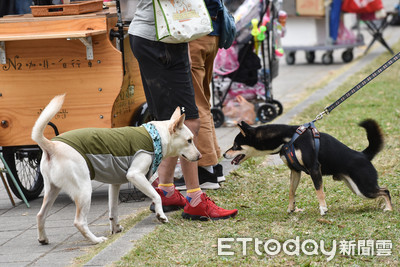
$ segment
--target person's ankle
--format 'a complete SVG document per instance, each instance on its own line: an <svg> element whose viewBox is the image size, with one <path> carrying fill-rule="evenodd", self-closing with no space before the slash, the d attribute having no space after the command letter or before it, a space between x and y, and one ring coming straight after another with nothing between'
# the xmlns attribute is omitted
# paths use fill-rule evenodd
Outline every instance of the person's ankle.
<svg viewBox="0 0 400 267"><path fill-rule="evenodd" d="M203 192L202 192L200 188L194 188L196 189L191 189L187 190L187 194L186 199L187 199L189 204L193 207L196 207L200 202L201 204L201 196Z"/></svg>
<svg viewBox="0 0 400 267"><path fill-rule="evenodd" d="M159 184L158 187L163 193L166 198L167 198L171 197L174 193L175 191L175 187L173 183L169 183L167 184Z"/></svg>

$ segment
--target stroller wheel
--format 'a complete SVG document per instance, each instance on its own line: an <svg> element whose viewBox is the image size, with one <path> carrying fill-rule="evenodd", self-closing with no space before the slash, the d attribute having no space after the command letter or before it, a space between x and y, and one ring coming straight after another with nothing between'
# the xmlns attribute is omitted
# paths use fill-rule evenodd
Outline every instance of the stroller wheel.
<svg viewBox="0 0 400 267"><path fill-rule="evenodd" d="M332 52L331 52L327 51L329 52L323 54L322 60L323 64L328 65L332 64L333 63L333 59Z"/></svg>
<svg viewBox="0 0 400 267"><path fill-rule="evenodd" d="M349 50L345 50L342 54L342 58L343 62L347 63L352 61L353 59L353 53L352 49L347 49Z"/></svg>
<svg viewBox="0 0 400 267"><path fill-rule="evenodd" d="M306 51L306 58L307 62L311 64L314 63L315 59L315 51Z"/></svg>
<svg viewBox="0 0 400 267"><path fill-rule="evenodd" d="M257 118L263 123L269 122L273 120L276 116L277 118L277 112L276 107L272 104L266 103L258 108L257 113Z"/></svg>
<svg viewBox="0 0 400 267"><path fill-rule="evenodd" d="M271 100L270 105L271 103L274 107L275 105L276 112L278 117L279 116L283 113L283 107L281 103L279 101L275 100Z"/></svg>
<svg viewBox="0 0 400 267"><path fill-rule="evenodd" d="M211 112L213 116L214 123L214 127L217 128L223 125L224 121L224 115L222 111L220 109L216 108L211 108Z"/></svg>
<svg viewBox="0 0 400 267"><path fill-rule="evenodd" d="M292 65L295 64L295 52L289 52L286 56L286 62L288 65Z"/></svg>

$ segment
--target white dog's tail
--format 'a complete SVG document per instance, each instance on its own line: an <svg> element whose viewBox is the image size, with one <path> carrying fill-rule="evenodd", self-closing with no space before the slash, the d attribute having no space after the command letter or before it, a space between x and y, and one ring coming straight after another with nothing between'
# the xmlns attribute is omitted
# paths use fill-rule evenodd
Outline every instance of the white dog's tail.
<svg viewBox="0 0 400 267"><path fill-rule="evenodd" d="M65 94L59 95L53 98L51 101L41 113L32 130L32 134L31 136L34 141L37 142L41 149L48 152L52 151L53 143L44 136L44 131L47 125L50 121L58 112L61 108L64 102Z"/></svg>

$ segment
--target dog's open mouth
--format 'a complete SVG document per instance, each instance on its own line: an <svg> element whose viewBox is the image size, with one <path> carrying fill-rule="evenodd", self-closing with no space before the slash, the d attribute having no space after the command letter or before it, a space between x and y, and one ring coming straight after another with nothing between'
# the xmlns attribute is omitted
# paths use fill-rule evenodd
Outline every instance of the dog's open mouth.
<svg viewBox="0 0 400 267"><path fill-rule="evenodd" d="M240 162L245 156L245 154L241 154L237 156L232 160L231 164L234 165L238 165Z"/></svg>

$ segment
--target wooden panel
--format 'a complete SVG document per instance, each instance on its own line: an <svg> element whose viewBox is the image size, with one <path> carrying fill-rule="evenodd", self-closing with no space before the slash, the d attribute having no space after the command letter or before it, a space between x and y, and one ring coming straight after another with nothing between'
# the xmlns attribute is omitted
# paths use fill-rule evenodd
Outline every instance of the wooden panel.
<svg viewBox="0 0 400 267"><path fill-rule="evenodd" d="M104 29L105 30L94 30L78 31L56 32L40 33L28 34L24 33L20 34L7 34L9 35L0 34L0 41L5 41L26 40L51 39L64 38L80 38L97 35L106 33L108 32Z"/></svg>
<svg viewBox="0 0 400 267"><path fill-rule="evenodd" d="M56 94L68 93L65 102L61 110L52 121L58 128L61 133L74 129L88 127L117 127L129 125L134 114L139 106L146 102L145 98L138 65L131 51L128 37L124 41L125 47L126 75L123 75L121 54L109 40L108 33L116 24L117 19L114 8L108 12L101 12L76 16L34 18L29 14L21 16L8 16L0 19L0 39L7 40L6 45L7 63L0 66L0 121L6 122L0 125L0 146L21 146L34 144L30 137L33 125L42 110ZM86 47L78 40L58 39L64 37L73 37L75 33L77 38L85 34L100 34L93 37L94 60L86 61ZM53 130L48 126L44 134L49 138L54 136Z"/></svg>
<svg viewBox="0 0 400 267"><path fill-rule="evenodd" d="M50 16L78 15L80 14L100 11L103 7L103 0L98 0L96 1L86 1L74 2L70 4L49 5L31 6L32 15L41 17Z"/></svg>
<svg viewBox="0 0 400 267"><path fill-rule="evenodd" d="M86 61L86 48L79 40L54 39L44 40L16 41L6 42L7 56L7 63L0 66L0 121L6 121L7 127L0 127L0 146L23 145L34 144L30 137L33 125L41 111L55 95L67 92L66 101L61 112L53 121L61 132L84 127L111 127L111 112L114 102L120 91L123 77L121 53L113 47L109 40L107 34L93 36L94 60ZM53 137L52 131L47 130L48 137Z"/></svg>
<svg viewBox="0 0 400 267"><path fill-rule="evenodd" d="M35 39L35 34L58 33L64 33L80 31L99 30L107 30L107 24L106 22L107 18L103 16L98 16L100 17L88 18L75 19L63 20L51 20L20 22L0 23L0 38L5 36L12 35L22 35L24 34L29 35L33 38L30 39Z"/></svg>
<svg viewBox="0 0 400 267"><path fill-rule="evenodd" d="M129 38L125 38L124 41L125 69L125 73L123 82L120 93L117 98L114 104L113 109L112 127L119 127L123 126L130 125L132 118L137 110L146 100L141 79L138 63L132 52L130 47Z"/></svg>
<svg viewBox="0 0 400 267"><path fill-rule="evenodd" d="M74 20L79 19L92 19L98 17L104 17L108 19L113 18L113 17L117 18L116 8L114 7L110 7L109 9L105 9L101 11L97 12L90 13L77 15L59 16L39 17L35 17L31 15L33 14L13 15L7 15L1 18L0 19L0 24L5 23L25 22L52 21Z"/></svg>

